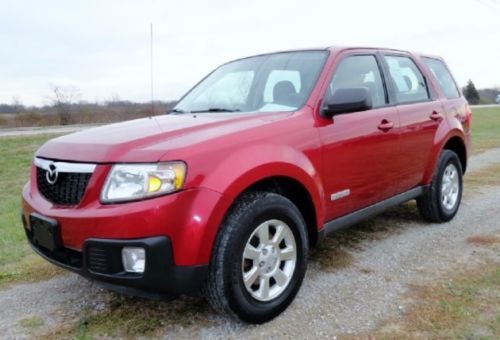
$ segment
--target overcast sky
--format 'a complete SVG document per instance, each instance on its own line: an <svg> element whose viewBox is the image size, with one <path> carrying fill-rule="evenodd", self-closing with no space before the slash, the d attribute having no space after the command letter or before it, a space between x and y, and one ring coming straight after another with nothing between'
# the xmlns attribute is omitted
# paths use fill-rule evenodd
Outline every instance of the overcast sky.
<svg viewBox="0 0 500 340"><path fill-rule="evenodd" d="M120 0L108 1L32 0L0 0L0 103L10 103L15 96L24 104L39 105L47 102L51 84L79 87L83 100L103 101L115 96L128 100L147 101L150 95L149 48L150 22L154 27L154 58L155 98L163 100L176 99L213 68L228 60L258 53L286 49L340 45L360 45L389 47L414 50L443 56L461 85L471 78L478 87L500 86L500 0L470 0L452 1L422 0L414 1L392 0L366 1L353 0L337 1L256 0L136 1Z"/></svg>

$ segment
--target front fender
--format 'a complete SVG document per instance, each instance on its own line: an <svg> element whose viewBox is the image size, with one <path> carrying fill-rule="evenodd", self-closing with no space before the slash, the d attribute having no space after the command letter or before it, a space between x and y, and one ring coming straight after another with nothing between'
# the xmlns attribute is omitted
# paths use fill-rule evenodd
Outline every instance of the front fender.
<svg viewBox="0 0 500 340"><path fill-rule="evenodd" d="M222 161L218 162L215 168L201 181L200 186L222 193L231 204L242 192L253 184L261 180L273 177L287 177L301 183L309 193L315 207L318 225L324 220L324 192L320 175L310 158L305 154L286 145L265 145L261 144L240 149L226 156Z"/></svg>
<svg viewBox="0 0 500 340"><path fill-rule="evenodd" d="M221 194L206 221L203 222L204 226L191 240L191 249L197 249L197 258L200 263L208 263L210 256L210 251L213 246L215 239L226 213L238 196L253 184L261 180L278 176L293 179L301 183L309 193L314 205L319 229L324 219L324 193L319 173L313 163L305 154L286 146L266 145L261 144L257 146L250 146L225 155L213 156L212 163L216 165L211 171L203 175L193 174L198 186L206 189L210 192L216 192ZM319 157L313 152L313 157Z"/></svg>

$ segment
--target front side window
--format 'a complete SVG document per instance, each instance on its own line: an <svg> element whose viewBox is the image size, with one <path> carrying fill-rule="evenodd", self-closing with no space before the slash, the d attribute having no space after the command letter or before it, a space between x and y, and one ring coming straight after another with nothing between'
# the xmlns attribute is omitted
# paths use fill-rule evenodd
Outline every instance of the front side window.
<svg viewBox="0 0 500 340"><path fill-rule="evenodd" d="M199 112L258 112L281 111L295 111L303 105L309 96L323 67L328 51L299 51L297 52L288 52L252 57L231 62L220 67L214 71L188 93L175 107L175 111L188 113Z"/></svg>
<svg viewBox="0 0 500 340"><path fill-rule="evenodd" d="M409 58L404 56L384 56L389 69L389 75L392 80L395 90L396 101L399 103L403 103L423 101L430 99L429 94L424 77L413 61Z"/></svg>
<svg viewBox="0 0 500 340"><path fill-rule="evenodd" d="M376 58L372 55L357 55L344 58L337 67L329 87L329 94L332 95L339 89L344 88L358 88L362 87L367 89L371 96L373 107L379 107L386 104L385 93L382 79Z"/></svg>
<svg viewBox="0 0 500 340"><path fill-rule="evenodd" d="M437 59L424 57L422 58L424 62L431 72L437 81L440 88L448 99L452 99L460 97L460 94L453 78L447 68L442 61Z"/></svg>

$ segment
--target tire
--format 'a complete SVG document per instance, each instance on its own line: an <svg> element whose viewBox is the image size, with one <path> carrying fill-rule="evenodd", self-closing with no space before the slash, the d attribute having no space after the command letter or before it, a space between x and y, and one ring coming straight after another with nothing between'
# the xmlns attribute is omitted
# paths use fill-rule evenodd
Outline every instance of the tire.
<svg viewBox="0 0 500 340"><path fill-rule="evenodd" d="M422 216L427 220L431 222L443 223L451 220L456 214L459 208L461 202L463 187L463 176L461 163L456 153L449 150L443 150L440 155L434 176L430 186L424 195L417 199L417 206ZM450 171L455 171L455 177L450 177Z"/></svg>
<svg viewBox="0 0 500 340"><path fill-rule="evenodd" d="M233 206L224 220L217 236L209 267L208 279L204 289L205 294L212 307L218 311L250 323L263 323L272 319L285 310L295 297L302 283L307 268L308 242L305 223L299 210L290 200L276 193L256 192L241 197ZM278 234L285 236L280 242L264 244L266 227L270 240ZM295 243L295 258L291 253ZM248 288L244 280L244 274L248 279ZM284 275L278 275L278 269ZM270 288L266 290L266 281ZM262 249L255 254L254 250ZM282 279L285 274L286 280Z"/></svg>

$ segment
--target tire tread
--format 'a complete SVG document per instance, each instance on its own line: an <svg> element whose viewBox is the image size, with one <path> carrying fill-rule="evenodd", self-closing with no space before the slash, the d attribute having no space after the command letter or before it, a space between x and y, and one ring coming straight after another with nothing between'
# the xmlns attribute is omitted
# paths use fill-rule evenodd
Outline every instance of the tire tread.
<svg viewBox="0 0 500 340"><path fill-rule="evenodd" d="M253 191L246 194L237 199L228 212L222 223L216 238L209 267L207 282L204 285L203 292L206 298L213 309L220 313L228 315L248 322L257 323L261 323L269 320L271 318L263 317L250 317L241 315L230 306L230 302L226 294L235 278L227 274L226 269L225 256L231 252L227 249L231 244L231 240L234 240L235 234L241 227L239 222L243 216L251 213L262 200L275 199L286 200L296 211L305 227L305 223L299 210L286 198L274 192ZM305 231L305 245L307 248L307 234ZM307 261L307 251L304 256L304 261ZM237 275L233 272L232 275Z"/></svg>
<svg viewBox="0 0 500 340"><path fill-rule="evenodd" d="M439 175L443 172L445 167L451 160L457 165L461 177L462 175L462 170L460 161L456 153L450 150L445 149L441 153L437 163L429 189L421 197L417 198L417 206L420 213L425 220L436 223L442 223L450 220L456 214L456 210L451 216L446 216L442 210L439 199ZM460 204L459 200L458 204Z"/></svg>

